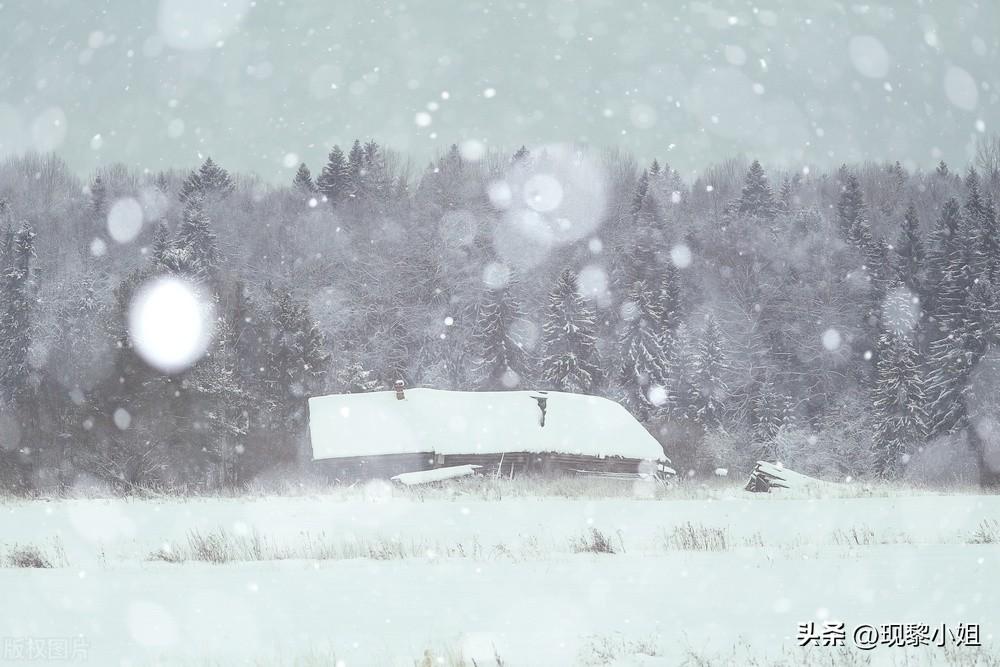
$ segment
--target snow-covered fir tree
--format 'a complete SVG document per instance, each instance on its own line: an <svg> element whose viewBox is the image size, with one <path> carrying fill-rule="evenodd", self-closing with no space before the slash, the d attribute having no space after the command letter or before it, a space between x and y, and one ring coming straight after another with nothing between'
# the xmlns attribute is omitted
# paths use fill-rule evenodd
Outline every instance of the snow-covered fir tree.
<svg viewBox="0 0 1000 667"><path fill-rule="evenodd" d="M531 159L531 152L523 145L516 150L511 159L511 162L516 165L527 165Z"/></svg>
<svg viewBox="0 0 1000 667"><path fill-rule="evenodd" d="M311 173L308 167L305 163L301 163L297 170L293 180L292 186L294 190L304 195L310 196L316 192L316 186L313 181Z"/></svg>
<svg viewBox="0 0 1000 667"><path fill-rule="evenodd" d="M696 413L694 375L697 344L693 333L686 322L680 322L672 332L668 333L665 344L667 351L666 386L667 390L665 409L667 415L672 419L683 421L694 421Z"/></svg>
<svg viewBox="0 0 1000 667"><path fill-rule="evenodd" d="M479 388L487 390L511 389L529 386L532 380L532 370L529 356L517 334L518 323L525 323L525 315L512 293L513 283L509 280L505 285L497 289L487 290L484 300L479 309L473 336L479 347L481 356L474 374L478 379Z"/></svg>
<svg viewBox="0 0 1000 667"><path fill-rule="evenodd" d="M90 211L94 219L102 222L106 219L109 208L107 188L102 177L98 174L93 180L89 186L90 202Z"/></svg>
<svg viewBox="0 0 1000 667"><path fill-rule="evenodd" d="M337 375L337 382L338 390L345 393L364 393L376 391L384 388L371 370L366 369L360 362L356 361L349 364L340 370Z"/></svg>
<svg viewBox="0 0 1000 667"><path fill-rule="evenodd" d="M913 340L912 333L907 322L894 322L890 320L882 322L882 332L878 340L878 357L876 379L871 395L875 412L875 429L874 436L876 473L884 477L897 477L901 471L905 455L912 453L925 437L928 427L925 411L926 399L923 370ZM892 312L904 311L910 307L908 301L886 309ZM889 297L906 300L905 290L892 290Z"/></svg>
<svg viewBox="0 0 1000 667"><path fill-rule="evenodd" d="M235 187L229 172L213 161L212 157L207 157L198 172L198 184L201 191L206 197L223 198L227 197L234 191Z"/></svg>
<svg viewBox="0 0 1000 667"><path fill-rule="evenodd" d="M160 265L165 265L168 253L170 253L174 246L169 228L164 220L162 220L155 225L151 247L151 256L155 264Z"/></svg>
<svg viewBox="0 0 1000 667"><path fill-rule="evenodd" d="M941 331L945 314L941 312L941 294L945 287L945 278L948 273L950 265L957 259L963 261L962 235L965 229L961 207L957 199L951 198L944 203L934 227L929 235L926 256L926 280L923 295L930 321L935 325L935 330Z"/></svg>
<svg viewBox="0 0 1000 667"><path fill-rule="evenodd" d="M268 348L270 375L277 383L277 391L287 400L294 396L302 396L315 389L326 374L330 355L325 349L322 333L312 317L308 305L296 299L287 290L278 294L271 319L272 337Z"/></svg>
<svg viewBox="0 0 1000 667"><path fill-rule="evenodd" d="M739 215L752 216L767 219L773 219L777 212L777 207L773 193L762 166L759 161L754 160L749 168L745 178L744 185L739 198L735 203L734 209Z"/></svg>
<svg viewBox="0 0 1000 667"><path fill-rule="evenodd" d="M694 409L694 418L707 430L718 427L722 420L728 388L724 379L727 364L722 331L715 317L710 314L706 318L704 328L701 334L693 361L692 378Z"/></svg>
<svg viewBox="0 0 1000 667"><path fill-rule="evenodd" d="M335 145L330 152L326 163L316 181L317 190L326 197L328 202L334 206L338 205L350 194L348 165L346 157L340 147Z"/></svg>
<svg viewBox="0 0 1000 667"><path fill-rule="evenodd" d="M780 429L793 421L793 415L790 408L791 399L780 391L774 379L766 373L757 383L751 405L751 427L754 440L765 451L779 433Z"/></svg>
<svg viewBox="0 0 1000 667"><path fill-rule="evenodd" d="M854 174L845 173L841 193L837 205L837 215L841 230L845 237L857 239L857 233L856 228L865 215L865 207L862 189L859 180Z"/></svg>
<svg viewBox="0 0 1000 667"><path fill-rule="evenodd" d="M35 313L35 288L32 272L32 263L35 257L35 234L30 224L25 221L15 234L12 246L7 254L0 278L0 349L0 405L17 406L26 398L29 388L28 379L31 373L28 355L32 339L33 317Z"/></svg>
<svg viewBox="0 0 1000 667"><path fill-rule="evenodd" d="M667 261L659 272L659 278L656 293L657 302L655 311L659 318L657 325L663 336L675 330L681 320L683 307L682 300L681 277L679 271L672 261Z"/></svg>
<svg viewBox="0 0 1000 667"><path fill-rule="evenodd" d="M195 197L214 199L223 199L229 196L234 190L235 186L228 172L213 161L211 157L207 157L199 169L190 173L183 183L179 195L180 200L185 203Z"/></svg>
<svg viewBox="0 0 1000 667"><path fill-rule="evenodd" d="M971 312L969 306L970 290L977 280L972 274L972 252L974 247L975 232L968 217L961 212L956 201L952 199L946 202L935 235L936 244L932 254L934 287L930 337L927 355L928 374L927 383L929 429L934 434L950 432L965 427L965 397L968 387L968 380L982 342L975 337L969 318Z"/></svg>
<svg viewBox="0 0 1000 667"><path fill-rule="evenodd" d="M595 314L579 293L577 275L568 269L562 272L549 295L542 335L542 379L546 386L556 390L579 393L592 393L602 381L596 343Z"/></svg>
<svg viewBox="0 0 1000 667"><path fill-rule="evenodd" d="M626 404L635 416L641 420L647 419L650 413L666 402L667 395L664 385L666 378L667 355L658 325L662 319L656 292L643 281L636 281L629 290L621 307L622 326L619 338L620 384L624 392Z"/></svg>
<svg viewBox="0 0 1000 667"><path fill-rule="evenodd" d="M347 156L347 185L348 189L347 198L355 198L363 188L363 184L365 160L364 150L360 140L355 140Z"/></svg>
<svg viewBox="0 0 1000 667"><path fill-rule="evenodd" d="M216 235L204 210L202 197L195 195L188 200L183 212L176 243L176 247L186 261L186 265L195 276L204 279L213 277L219 265L220 257Z"/></svg>
<svg viewBox="0 0 1000 667"><path fill-rule="evenodd" d="M901 232L898 240L894 247L896 272L900 280L911 289L922 291L923 278L922 271L925 261L925 249L920 227L916 206L911 203L905 213Z"/></svg>
<svg viewBox="0 0 1000 667"><path fill-rule="evenodd" d="M785 178L782 182L777 198L776 205L779 213L790 213L793 209L793 201L794 193L791 179Z"/></svg>
<svg viewBox="0 0 1000 667"><path fill-rule="evenodd" d="M214 322L212 341L208 351L185 375L182 385L190 415L188 419L180 420L186 432L183 439L188 446L187 454L179 463L198 469L198 477L217 476L216 486L232 486L240 480L244 447L240 444L247 433L251 411L257 412L262 406L251 406L250 397L239 381L232 329L223 317ZM194 476L189 472L185 476Z"/></svg>
<svg viewBox="0 0 1000 667"><path fill-rule="evenodd" d="M277 293L270 320L270 335L264 350L265 397L274 407L274 422L271 427L285 428L298 436L285 442L288 449L278 457L289 462L299 457L298 449L304 446L303 436L307 418L304 399L319 390L327 373L330 355L325 346L324 338L306 303L296 299L286 290Z"/></svg>
<svg viewBox="0 0 1000 667"><path fill-rule="evenodd" d="M1000 230L998 226L996 210L991 200L982 192L978 172L971 168L965 180L967 193L964 210L972 242L970 250L970 272L974 277L983 276L992 279L996 278L1000 269Z"/></svg>

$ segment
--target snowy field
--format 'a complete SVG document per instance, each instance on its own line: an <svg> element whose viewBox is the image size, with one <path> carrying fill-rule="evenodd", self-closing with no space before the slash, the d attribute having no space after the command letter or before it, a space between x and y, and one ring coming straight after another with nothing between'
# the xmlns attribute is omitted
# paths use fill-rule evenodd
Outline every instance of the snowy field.
<svg viewBox="0 0 1000 667"><path fill-rule="evenodd" d="M830 497L748 494L733 486L691 493L593 481L597 493L531 497L522 486L468 480L444 490L411 491L375 484L335 493L278 497L117 500L110 499L0 500L0 652L10 664L40 664L69 638L76 663L98 665L443 665L908 664L996 664L1000 649L1000 496L878 491L839 492ZM850 631L860 624L979 624L982 647L878 647L866 652L853 646ZM847 647L797 647L798 623L840 621L848 628ZM44 654L19 654L29 640L41 640ZM23 567L33 554L54 567Z"/></svg>

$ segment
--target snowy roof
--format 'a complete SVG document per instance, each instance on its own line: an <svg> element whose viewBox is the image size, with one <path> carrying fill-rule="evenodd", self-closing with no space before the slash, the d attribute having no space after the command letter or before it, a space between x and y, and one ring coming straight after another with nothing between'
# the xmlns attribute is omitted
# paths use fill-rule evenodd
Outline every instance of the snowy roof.
<svg viewBox="0 0 1000 667"><path fill-rule="evenodd" d="M405 400L398 400L392 391L320 396L309 398L310 428L314 459L430 452L442 454L490 454L512 452L550 452L656 460L666 460L660 445L624 407L610 400L598 397L558 392L511 391L507 392L460 392L417 388L405 390ZM546 396L545 426L541 426L541 411L535 396Z"/></svg>

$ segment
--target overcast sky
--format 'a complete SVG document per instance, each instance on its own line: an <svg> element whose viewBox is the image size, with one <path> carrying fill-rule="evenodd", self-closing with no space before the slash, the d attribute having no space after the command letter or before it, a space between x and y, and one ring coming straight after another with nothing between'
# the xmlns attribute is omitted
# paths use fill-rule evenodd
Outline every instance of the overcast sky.
<svg viewBox="0 0 1000 667"><path fill-rule="evenodd" d="M143 168L192 167L209 154L229 169L254 171L272 182L290 178L299 158L318 171L331 144L372 137L424 161L452 143L470 139L501 147L569 141L626 148L644 159L659 157L687 174L740 152L776 167L825 166L869 158L927 167L941 159L964 166L977 135L998 130L1000 2L911 0L874 5L811 0L746 2L514 1L200 0L0 0L0 155L32 149L58 151L81 175L101 164L120 162Z"/></svg>

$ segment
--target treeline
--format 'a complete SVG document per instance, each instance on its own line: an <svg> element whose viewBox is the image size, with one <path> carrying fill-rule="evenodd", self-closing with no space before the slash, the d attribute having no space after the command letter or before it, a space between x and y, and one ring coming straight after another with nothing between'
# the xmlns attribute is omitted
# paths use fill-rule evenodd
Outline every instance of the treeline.
<svg viewBox="0 0 1000 667"><path fill-rule="evenodd" d="M415 176L407 160L374 142L355 142L347 152L335 146L315 177L303 164L286 188L231 174L210 159L193 173L140 174L117 165L103 169L82 185L55 156L24 156L0 164L0 446L0 484L8 488L51 488L96 479L123 489L148 485L212 488L275 474L300 474L308 457L306 398L317 393L382 390L401 378L409 385L471 390L542 388L600 394L619 400L659 438L678 469L693 475L745 470L756 457L777 460L808 473L841 477L958 476L996 484L1000 470L1000 362L994 352L1000 315L1000 231L994 206L1000 183L992 142L982 145L975 167L956 175L943 162L933 173L910 173L898 163L845 166L833 173L766 173L761 164L735 160L710 168L692 184L658 161L641 167L628 155L552 147L506 155L474 146L453 147ZM215 313L210 346L192 366L171 374L155 369L137 352L128 325L136 290L165 275L197 285ZM123 200L139 204L143 220L135 235L123 235L116 208Z"/></svg>

